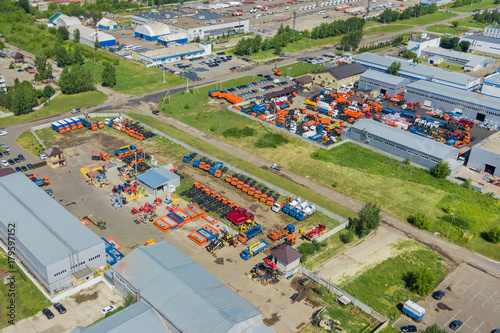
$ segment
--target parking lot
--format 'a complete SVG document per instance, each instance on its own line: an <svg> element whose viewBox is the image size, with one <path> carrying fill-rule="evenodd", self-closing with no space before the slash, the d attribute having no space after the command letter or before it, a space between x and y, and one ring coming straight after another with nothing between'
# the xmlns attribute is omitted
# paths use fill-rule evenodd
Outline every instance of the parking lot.
<svg viewBox="0 0 500 333"><path fill-rule="evenodd" d="M429 295L422 301L417 303L426 309L426 313L421 323L417 324L414 323L406 317L402 317L396 322L395 327L400 327L405 325L414 324L420 329L425 329L425 327L436 323L442 328L449 332L454 332L449 327L450 323L456 320L462 321L463 325L456 330L456 332L469 333L483 332L487 333L500 328L500 284L498 279L469 266L465 264L461 264L452 272L437 286L435 290L442 290L446 291L446 295L439 301L434 299Z"/></svg>

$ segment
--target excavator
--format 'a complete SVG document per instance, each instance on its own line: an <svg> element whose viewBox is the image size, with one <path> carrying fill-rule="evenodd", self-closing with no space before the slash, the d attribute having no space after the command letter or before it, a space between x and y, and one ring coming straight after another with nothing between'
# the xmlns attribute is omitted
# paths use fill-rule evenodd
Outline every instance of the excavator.
<svg viewBox="0 0 500 333"><path fill-rule="evenodd" d="M100 160L105 161L109 160L109 154L96 151L91 151L92 154L96 154L94 155L92 155L92 160Z"/></svg>
<svg viewBox="0 0 500 333"><path fill-rule="evenodd" d="M305 231L305 230L306 229L302 228L297 231L288 235L285 242L290 245L292 245L296 243L296 239L301 237Z"/></svg>

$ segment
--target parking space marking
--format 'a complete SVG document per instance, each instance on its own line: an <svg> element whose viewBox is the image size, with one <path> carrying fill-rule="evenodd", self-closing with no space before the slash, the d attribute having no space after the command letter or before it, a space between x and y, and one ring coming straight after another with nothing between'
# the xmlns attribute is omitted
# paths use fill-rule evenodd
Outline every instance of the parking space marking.
<svg viewBox="0 0 500 333"><path fill-rule="evenodd" d="M494 312L500 307L500 303L493 311Z"/></svg>
<svg viewBox="0 0 500 333"><path fill-rule="evenodd" d="M492 294L482 305L483 307L498 291L499 290L495 291L496 292Z"/></svg>
<svg viewBox="0 0 500 333"><path fill-rule="evenodd" d="M445 327L454 320L457 315L463 310L461 308L452 318L443 325L443 327Z"/></svg>
<svg viewBox="0 0 500 333"><path fill-rule="evenodd" d="M461 331L459 330L463 328L462 327L468 326L466 327L472 328L469 326L465 324L474 316L472 314L467 321L464 322L462 326L458 329L457 328L456 332Z"/></svg>
<svg viewBox="0 0 500 333"><path fill-rule="evenodd" d="M470 299L470 301L471 301L479 295L480 295L485 288L484 288L482 289L480 290L482 291L477 292L475 296Z"/></svg>
<svg viewBox="0 0 500 333"><path fill-rule="evenodd" d="M454 287L458 285L465 277L464 276L461 280L456 283L455 283Z"/></svg>
<svg viewBox="0 0 500 333"><path fill-rule="evenodd" d="M484 321L474 330L475 333L478 329L479 331L479 328L483 325Z"/></svg>
<svg viewBox="0 0 500 333"><path fill-rule="evenodd" d="M468 286L467 287L460 295L461 295L467 291L473 284L475 284L476 281L474 281Z"/></svg>
<svg viewBox="0 0 500 333"><path fill-rule="evenodd" d="M450 279L455 275L456 271L455 269L452 274L451 274L447 277L446 277L444 281L443 279L443 283L448 280Z"/></svg>

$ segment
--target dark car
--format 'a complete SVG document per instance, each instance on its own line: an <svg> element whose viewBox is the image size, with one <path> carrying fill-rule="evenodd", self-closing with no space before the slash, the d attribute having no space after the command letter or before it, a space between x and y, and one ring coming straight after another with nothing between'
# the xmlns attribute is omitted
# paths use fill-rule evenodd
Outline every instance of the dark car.
<svg viewBox="0 0 500 333"><path fill-rule="evenodd" d="M19 154L18 157L21 161L25 161L25 157L21 154Z"/></svg>
<svg viewBox="0 0 500 333"><path fill-rule="evenodd" d="M401 327L401 331L404 332L416 332L418 331L416 326L414 325L409 325Z"/></svg>
<svg viewBox="0 0 500 333"><path fill-rule="evenodd" d="M159 110L154 110L151 112L155 115L159 115L160 111L159 113Z"/></svg>
<svg viewBox="0 0 500 333"><path fill-rule="evenodd" d="M14 158L14 160L16 163L20 163L22 161L18 158Z"/></svg>
<svg viewBox="0 0 500 333"><path fill-rule="evenodd" d="M24 172L28 170L26 166L22 165L24 166L21 166L22 171Z"/></svg>
<svg viewBox="0 0 500 333"><path fill-rule="evenodd" d="M437 300L441 300L446 294L446 291L440 290L437 291L432 294L432 297Z"/></svg>
<svg viewBox="0 0 500 333"><path fill-rule="evenodd" d="M15 167L15 170L18 172L22 172L21 168L19 167Z"/></svg>
<svg viewBox="0 0 500 333"><path fill-rule="evenodd" d="M449 328L453 330L457 330L459 328L463 325L463 322L459 320L454 320L454 321L450 323Z"/></svg>
<svg viewBox="0 0 500 333"><path fill-rule="evenodd" d="M4 156L2 152L0 152L0 158Z"/></svg>
<svg viewBox="0 0 500 333"><path fill-rule="evenodd" d="M59 314L63 314L66 313L66 310L64 306L60 303L56 303L52 306L58 311Z"/></svg>
<svg viewBox="0 0 500 333"><path fill-rule="evenodd" d="M26 165L29 170L32 170L33 169L33 165L32 164L28 164Z"/></svg>
<svg viewBox="0 0 500 333"><path fill-rule="evenodd" d="M9 158L7 162L11 165L14 165L15 164L14 160L10 159Z"/></svg>
<svg viewBox="0 0 500 333"><path fill-rule="evenodd" d="M7 156L8 155L10 155L10 152L5 150L3 153L3 154Z"/></svg>
<svg viewBox="0 0 500 333"><path fill-rule="evenodd" d="M42 312L47 318L48 319L52 319L54 316L54 314L47 308L46 308L42 310Z"/></svg>

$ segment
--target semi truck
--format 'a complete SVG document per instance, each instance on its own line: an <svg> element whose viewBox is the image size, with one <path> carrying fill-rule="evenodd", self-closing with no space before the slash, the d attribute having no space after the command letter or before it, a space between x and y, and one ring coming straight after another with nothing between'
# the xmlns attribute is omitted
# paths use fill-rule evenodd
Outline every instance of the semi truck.
<svg viewBox="0 0 500 333"><path fill-rule="evenodd" d="M306 208L309 204L307 201L304 201L298 205L297 206L290 209L289 215L292 217L296 217L297 213L300 211L301 211Z"/></svg>
<svg viewBox="0 0 500 333"><path fill-rule="evenodd" d="M299 204L302 200L300 197L298 197L292 201L288 204L285 204L282 209L285 214L289 214L290 210Z"/></svg>
<svg viewBox="0 0 500 333"><path fill-rule="evenodd" d="M106 222L104 221L102 221L94 216L92 213L91 215L87 216L87 219L101 230L106 229Z"/></svg>
<svg viewBox="0 0 500 333"><path fill-rule="evenodd" d="M248 240L256 236L262 232L261 225L259 224L256 226L255 226L248 230L238 235L238 240L243 243L244 243Z"/></svg>
<svg viewBox="0 0 500 333"><path fill-rule="evenodd" d="M250 212L247 211L246 208L241 207L236 210L232 211L227 214L227 219L234 223L236 225L238 225L249 220L254 220L254 214Z"/></svg>
<svg viewBox="0 0 500 333"><path fill-rule="evenodd" d="M257 243L242 251L240 255L241 259L248 260L252 257L263 251L264 249L268 247L268 243L264 241L261 241Z"/></svg>
<svg viewBox="0 0 500 333"><path fill-rule="evenodd" d="M403 309L403 313L412 318L417 322L421 320L424 317L425 313L425 309L411 300L409 300L404 303Z"/></svg>

